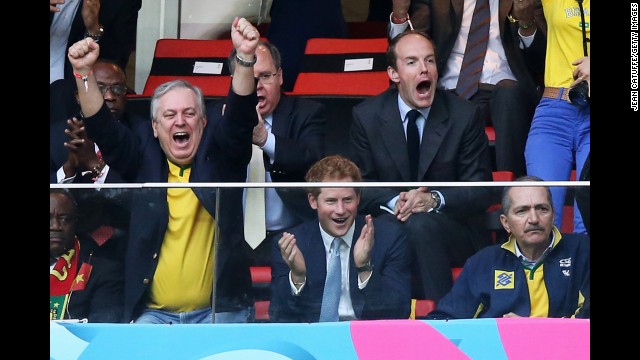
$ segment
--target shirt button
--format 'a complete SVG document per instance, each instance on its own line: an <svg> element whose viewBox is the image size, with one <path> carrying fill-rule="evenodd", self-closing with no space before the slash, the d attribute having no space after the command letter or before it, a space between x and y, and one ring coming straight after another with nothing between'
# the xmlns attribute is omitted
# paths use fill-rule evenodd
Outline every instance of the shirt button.
<svg viewBox="0 0 640 360"><path fill-rule="evenodd" d="M149 279L144 278L146 279L143 280L143 284L149 284Z"/></svg>
<svg viewBox="0 0 640 360"><path fill-rule="evenodd" d="M158 257L158 253L154 253L153 255L153 259L156 259Z"/></svg>

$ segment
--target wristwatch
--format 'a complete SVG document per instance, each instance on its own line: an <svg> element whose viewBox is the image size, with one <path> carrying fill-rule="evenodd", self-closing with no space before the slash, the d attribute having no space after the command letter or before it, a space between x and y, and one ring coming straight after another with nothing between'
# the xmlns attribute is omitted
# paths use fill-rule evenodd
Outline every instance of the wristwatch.
<svg viewBox="0 0 640 360"><path fill-rule="evenodd" d="M436 204L434 207L434 209L438 209L440 207L442 200L441 202L441 198L438 192L432 191L431 190L430 194L432 198L436 203Z"/></svg>
<svg viewBox="0 0 640 360"><path fill-rule="evenodd" d="M257 61L257 58L254 53L254 59L251 61L246 61L236 54L236 62L240 65L246 67L253 67Z"/></svg>
<svg viewBox="0 0 640 360"><path fill-rule="evenodd" d="M85 33L84 37L87 38L87 37L91 37L94 41L99 42L100 39L104 32L102 25L99 25L99 30L98 34L93 34L88 32L90 31L85 31Z"/></svg>
<svg viewBox="0 0 640 360"><path fill-rule="evenodd" d="M373 270L373 264L372 266L370 259L367 263L360 267L356 267L356 269L358 272L362 272L371 271Z"/></svg>

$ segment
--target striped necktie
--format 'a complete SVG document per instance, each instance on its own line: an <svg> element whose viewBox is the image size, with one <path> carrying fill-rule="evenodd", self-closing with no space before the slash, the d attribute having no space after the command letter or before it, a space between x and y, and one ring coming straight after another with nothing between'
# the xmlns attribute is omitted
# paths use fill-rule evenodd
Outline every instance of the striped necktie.
<svg viewBox="0 0 640 360"><path fill-rule="evenodd" d="M487 49L491 16L490 15L489 0L477 0L470 27L468 37L460 73L456 89L456 93L463 98L468 99L474 95L478 90L478 86Z"/></svg>

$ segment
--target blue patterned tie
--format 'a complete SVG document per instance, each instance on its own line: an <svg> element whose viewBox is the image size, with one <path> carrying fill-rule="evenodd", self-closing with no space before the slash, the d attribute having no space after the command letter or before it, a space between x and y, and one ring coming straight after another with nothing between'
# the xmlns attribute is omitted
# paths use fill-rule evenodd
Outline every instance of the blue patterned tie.
<svg viewBox="0 0 640 360"><path fill-rule="evenodd" d="M319 321L322 322L334 321L339 321L338 309L340 300L341 290L341 265L339 248L340 246L341 238L334 238L331 246L329 259L327 267L327 274L323 296Z"/></svg>
<svg viewBox="0 0 640 360"><path fill-rule="evenodd" d="M478 86L487 49L491 16L490 14L489 0L477 0L472 19L462 64L458 81L456 88L456 93L463 98L468 99L478 91Z"/></svg>

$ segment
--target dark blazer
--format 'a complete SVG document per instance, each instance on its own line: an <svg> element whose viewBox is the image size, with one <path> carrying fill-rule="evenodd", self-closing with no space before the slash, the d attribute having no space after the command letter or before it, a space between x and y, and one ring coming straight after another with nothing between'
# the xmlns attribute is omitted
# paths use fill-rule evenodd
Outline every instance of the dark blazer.
<svg viewBox="0 0 640 360"><path fill-rule="evenodd" d="M487 138L475 105L447 91L437 89L423 132L420 151L420 162L418 166L418 175L421 181L438 182L465 181L492 181L491 165ZM354 161L360 168L364 179L368 181L393 182L402 182L411 181L408 154L406 150L406 140L398 105L398 91L393 87L381 94L365 100L353 109L353 121L350 134L353 148ZM457 218L462 219L476 215L483 216L491 201L489 188L479 187L466 187L436 188L431 190L439 190L443 194L446 204L443 212ZM361 211L374 214L380 214L379 205L384 205L404 189L398 188L364 188L361 203Z"/></svg>
<svg viewBox="0 0 640 360"><path fill-rule="evenodd" d="M123 269L121 265L110 260L101 258L94 255L89 259L89 251L81 251L79 266L87 262L92 265L91 273L84 290L74 290L70 297L68 307L69 315L65 314L65 318L79 319L86 318L92 323L119 323L123 322L124 281L123 273Z"/></svg>
<svg viewBox="0 0 640 360"><path fill-rule="evenodd" d="M507 19L513 4L513 0L500 0L498 18L501 38L508 64L516 78L537 103L539 96L537 86L543 84L545 54L546 48L546 31L547 27L540 1L537 1L535 12L536 23L538 30L530 47L523 49L519 48L520 40L517 23L512 23ZM462 20L464 0L413 0L411 6L411 20L416 30L424 31L431 36L435 43L437 67L440 74L443 73L459 32Z"/></svg>
<svg viewBox="0 0 640 360"><path fill-rule="evenodd" d="M100 46L100 57L110 59L116 61L121 68L125 69L131 52L135 47L138 13L142 4L142 0L110 0L101 2L99 14L99 23L103 26L104 32L99 42ZM76 42L84 38L86 30L82 16L83 3L81 0L72 22L68 40L67 49ZM71 63L66 58L65 63L65 78L69 77L73 79ZM50 12L50 26L53 19L54 12Z"/></svg>
<svg viewBox="0 0 640 360"><path fill-rule="evenodd" d="M100 48L100 57L113 60L125 71L131 52L135 49L138 13L141 7L142 0L111 0L100 2L99 23L103 26L104 32L99 42ZM70 111L75 112L79 110L74 96L76 87L71 64L65 55L64 72L64 78L53 82L50 86L50 123L65 121L64 116ZM76 42L83 39L86 31L82 17L83 0L81 0L72 21L67 43L67 49ZM53 19L54 13L50 11L50 26Z"/></svg>
<svg viewBox="0 0 640 360"><path fill-rule="evenodd" d="M215 103L215 110L208 115L208 121L192 165L189 183L210 182L246 182L246 169L251 157L251 140L253 128L258 122L255 107L257 103L256 93L246 96L238 96L230 90L224 115L221 102ZM198 199L219 224L220 232L215 264L216 293L214 306L216 312L239 310L253 304L248 256L244 246L242 204L242 188L217 189L213 188L192 188ZM130 237L125 262L125 321L130 321L138 316L144 308L148 289L157 265L158 255L168 223L167 188L136 191L132 196ZM97 114L84 120L88 134L99 146L106 162L120 173L126 181L139 183L152 182L167 182L169 173L167 158L148 123L141 124L131 131L119 123L107 120L108 108L104 105ZM216 213L216 195L220 196L220 214Z"/></svg>
<svg viewBox="0 0 640 360"><path fill-rule="evenodd" d="M371 262L374 268L367 286L362 290L358 289L358 275L353 258L353 249L365 223L364 216L357 216L355 223L355 229L349 259L350 268L349 277L351 300L357 319L407 319L410 314L411 299L410 286L410 257L406 235L399 224L374 218L375 242L372 253ZM295 235L298 247L304 256L307 270L305 286L297 297L292 295L289 280L289 267L283 260L277 242L273 241L272 252L272 274L270 312L270 320L276 322L318 322L319 318L326 276L326 255L319 227L318 220L309 220L289 231Z"/></svg>
<svg viewBox="0 0 640 360"><path fill-rule="evenodd" d="M271 133L276 137L276 149L274 163L270 164L270 159L265 155L265 168L269 171L274 182L305 182L304 177L309 168L324 156L325 150L325 129L326 115L324 105L312 100L289 96L282 94L280 101L273 114ZM306 189L297 188L278 188L277 192L284 203L298 218L299 222L313 218L317 215L308 205Z"/></svg>
<svg viewBox="0 0 640 360"><path fill-rule="evenodd" d="M69 150L64 146L64 142L68 141L69 138L64 131L68 126L66 120L61 122L56 122L50 125L50 166L50 183L57 183L57 170L64 165L68 158ZM136 115L125 112L122 119L120 121L129 128L135 127L138 123L144 123L148 126L151 127L149 120ZM109 183L121 183L126 182L117 172L110 168L105 181ZM80 176L82 174L77 174L73 182L76 183L92 183L91 175Z"/></svg>

